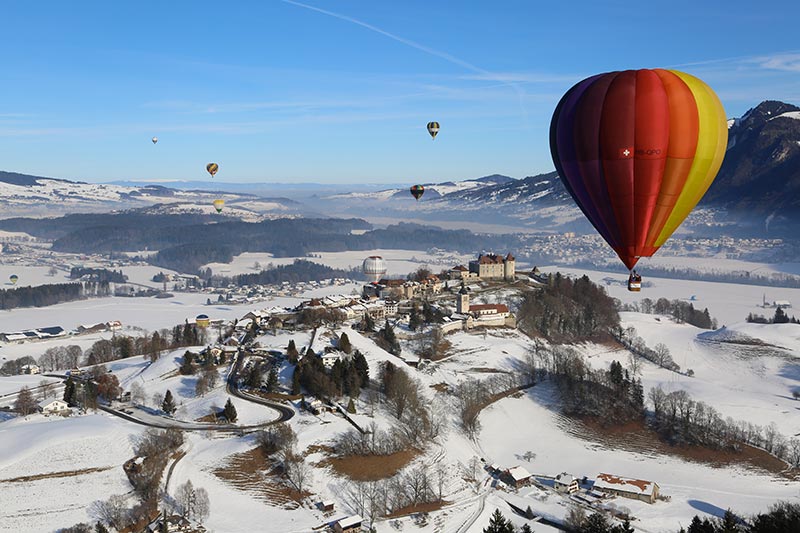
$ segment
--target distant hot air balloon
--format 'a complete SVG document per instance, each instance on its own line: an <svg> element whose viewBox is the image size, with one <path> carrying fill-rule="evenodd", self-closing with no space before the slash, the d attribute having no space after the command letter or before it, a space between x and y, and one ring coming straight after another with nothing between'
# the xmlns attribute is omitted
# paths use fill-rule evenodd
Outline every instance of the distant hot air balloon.
<svg viewBox="0 0 800 533"><path fill-rule="evenodd" d="M651 257L677 228L700 200L713 181L722 163L727 143L727 125L725 112L715 93L698 78L679 71L659 69L601 73L579 82L564 95L555 110L550 126L550 143L553 160L564 185L584 214L629 269L633 269L640 257Z"/></svg>
<svg viewBox="0 0 800 533"><path fill-rule="evenodd" d="M364 273L371 282L378 282L386 274L387 270L386 264L382 257L378 256L370 256L363 261L362 268Z"/></svg>
<svg viewBox="0 0 800 533"><path fill-rule="evenodd" d="M416 184L418 185L413 185L410 189L411 194L417 201L423 196L425 189L423 185Z"/></svg>
<svg viewBox="0 0 800 533"><path fill-rule="evenodd" d="M158 142L158 138L157 137L153 137L152 139L152 143L155 144Z"/></svg>
<svg viewBox="0 0 800 533"><path fill-rule="evenodd" d="M225 203L223 199L217 199L213 201L213 205L217 212L219 213L221 212L223 208Z"/></svg>
<svg viewBox="0 0 800 533"><path fill-rule="evenodd" d="M208 163L206 167L207 172L213 177L215 176L219 169L219 165L216 163Z"/></svg>
<svg viewBox="0 0 800 533"><path fill-rule="evenodd" d="M434 121L427 123L427 129L432 138L435 139L435 138L439 131L440 127L438 122Z"/></svg>
<svg viewBox="0 0 800 533"><path fill-rule="evenodd" d="M9 278L9 279L13 285L16 285L18 281L19 277L15 274L12 274Z"/></svg>
<svg viewBox="0 0 800 533"><path fill-rule="evenodd" d="M210 322L210 321L209 317L205 314L201 314L197 316L195 320L197 327L203 328L207 328L209 326Z"/></svg>

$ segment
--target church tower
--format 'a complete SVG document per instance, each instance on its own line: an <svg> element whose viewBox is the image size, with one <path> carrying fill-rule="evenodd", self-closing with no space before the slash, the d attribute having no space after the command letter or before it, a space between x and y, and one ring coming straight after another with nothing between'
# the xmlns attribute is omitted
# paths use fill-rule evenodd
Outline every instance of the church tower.
<svg viewBox="0 0 800 533"><path fill-rule="evenodd" d="M456 308L457 313L464 314L468 314L470 309L469 299L469 295L467 289L462 283L460 291L458 292Z"/></svg>

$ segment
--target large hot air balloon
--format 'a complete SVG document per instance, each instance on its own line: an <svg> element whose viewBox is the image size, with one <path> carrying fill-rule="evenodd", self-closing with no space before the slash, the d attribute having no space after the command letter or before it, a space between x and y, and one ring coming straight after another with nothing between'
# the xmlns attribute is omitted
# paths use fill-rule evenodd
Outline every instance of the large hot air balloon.
<svg viewBox="0 0 800 533"><path fill-rule="evenodd" d="M416 184L418 185L413 185L410 189L410 191L413 197L418 201L423 195L425 190L423 185L422 185Z"/></svg>
<svg viewBox="0 0 800 533"><path fill-rule="evenodd" d="M153 137L152 139L152 143L155 144L158 142L158 138L157 137Z"/></svg>
<svg viewBox="0 0 800 533"><path fill-rule="evenodd" d="M219 169L219 165L216 163L208 163L206 167L207 172L213 177L217 173Z"/></svg>
<svg viewBox="0 0 800 533"><path fill-rule="evenodd" d="M438 122L434 121L427 123L427 129L432 138L435 139L435 138L439 131L440 127Z"/></svg>
<svg viewBox="0 0 800 533"><path fill-rule="evenodd" d="M219 213L221 212L223 208L225 203L223 199L217 199L213 201L213 205L216 211Z"/></svg>
<svg viewBox="0 0 800 533"><path fill-rule="evenodd" d="M209 316L205 314L201 314L196 316L195 322L197 326L198 327L202 328L206 328L209 326L210 322Z"/></svg>
<svg viewBox="0 0 800 533"><path fill-rule="evenodd" d="M722 163L727 143L727 126L725 112L716 94L698 78L679 71L659 69L602 73L579 82L563 96L554 113L550 129L551 152L558 173L567 189L584 214L629 269L633 269L639 258L652 256L677 228L699 201L713 181Z"/></svg>
<svg viewBox="0 0 800 533"><path fill-rule="evenodd" d="M19 277L15 274L11 274L13 275L10 275L9 279L13 285L16 285L18 281Z"/></svg>
<svg viewBox="0 0 800 533"><path fill-rule="evenodd" d="M378 256L370 256L363 261L362 268L364 273L371 282L377 282L386 274L387 270L386 264L382 257Z"/></svg>

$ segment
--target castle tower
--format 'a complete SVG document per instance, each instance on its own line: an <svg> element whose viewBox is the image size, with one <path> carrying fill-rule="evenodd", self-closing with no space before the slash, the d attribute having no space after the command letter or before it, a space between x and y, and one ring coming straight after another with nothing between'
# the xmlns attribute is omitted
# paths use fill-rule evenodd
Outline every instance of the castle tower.
<svg viewBox="0 0 800 533"><path fill-rule="evenodd" d="M506 257L504 261L504 280L509 281L513 281L515 278L515 259L513 255L509 252Z"/></svg>
<svg viewBox="0 0 800 533"><path fill-rule="evenodd" d="M466 288L462 283L460 291L459 290L457 298L456 309L457 313L464 314L468 314L470 307L469 300L469 296L468 292Z"/></svg>

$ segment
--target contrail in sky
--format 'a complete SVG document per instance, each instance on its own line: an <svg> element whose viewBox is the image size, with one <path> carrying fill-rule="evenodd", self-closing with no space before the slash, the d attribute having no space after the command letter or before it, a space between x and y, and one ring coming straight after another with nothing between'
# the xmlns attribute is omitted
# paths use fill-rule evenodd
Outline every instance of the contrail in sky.
<svg viewBox="0 0 800 533"><path fill-rule="evenodd" d="M340 14L293 0L280 0L285 3L330 16L357 25L428 54L437 57L481 75L487 79L498 81L511 88L516 92L519 99L520 107L527 121L527 113L522 102L522 90L515 84L503 79L504 78L445 52L440 51L399 36L372 25L349 16Z"/></svg>

